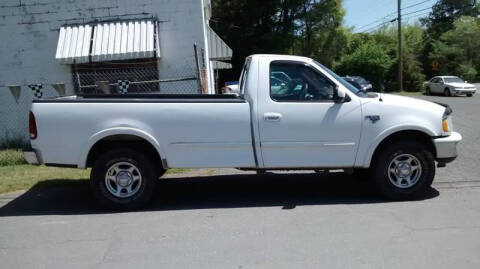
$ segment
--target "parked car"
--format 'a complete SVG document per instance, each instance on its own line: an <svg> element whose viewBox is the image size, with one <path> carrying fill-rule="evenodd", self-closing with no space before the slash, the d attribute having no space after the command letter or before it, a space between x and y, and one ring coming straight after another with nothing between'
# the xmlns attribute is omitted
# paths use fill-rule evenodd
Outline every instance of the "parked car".
<svg viewBox="0 0 480 269"><path fill-rule="evenodd" d="M222 93L227 94L235 93L235 94L239 92L239 82L237 81L229 81L231 82L226 82L224 87L222 87Z"/></svg>
<svg viewBox="0 0 480 269"><path fill-rule="evenodd" d="M425 86L426 95L435 94L442 94L446 96L450 96L465 95L471 97L476 93L476 89L475 85L468 83L462 79L456 76L436 76L426 83Z"/></svg>
<svg viewBox="0 0 480 269"><path fill-rule="evenodd" d="M239 95L88 95L38 100L33 101L29 122L31 149L25 150L24 154L29 163L53 166L83 168L91 167L91 187L94 195L102 205L119 209L135 209L144 205L151 199L156 181L168 168L212 168L233 167L248 170L314 170L343 169L348 172L368 171L380 193L389 198L399 200L415 198L424 194L432 183L435 173L435 162L442 168L457 157L456 145L463 139L460 134L452 130L452 111L449 106L412 98L386 94L382 95L360 91L320 63L305 57L275 55L255 55L247 58L241 75ZM275 72L283 72L291 78L288 82L269 83Z"/></svg>
<svg viewBox="0 0 480 269"><path fill-rule="evenodd" d="M373 90L372 84L362 77L358 76L347 76L342 78L354 86L358 89L368 92L374 91Z"/></svg>

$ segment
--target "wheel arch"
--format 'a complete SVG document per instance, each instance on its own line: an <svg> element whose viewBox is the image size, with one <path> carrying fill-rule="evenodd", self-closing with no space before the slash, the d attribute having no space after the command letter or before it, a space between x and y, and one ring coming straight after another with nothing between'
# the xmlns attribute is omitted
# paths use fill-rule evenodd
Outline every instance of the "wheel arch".
<svg viewBox="0 0 480 269"><path fill-rule="evenodd" d="M420 127L414 127L416 128L399 129L387 131L380 135L370 147L367 155L364 161L364 167L370 167L372 161L380 150L390 143L395 141L406 140L420 141L426 145L429 151L431 151L434 156L436 156L436 149L432 137L435 136L435 133L427 129Z"/></svg>
<svg viewBox="0 0 480 269"><path fill-rule="evenodd" d="M144 131L132 128L112 128L97 133L90 137L78 162L78 168L84 168L91 167L97 158L108 149L121 145L127 147L140 147L147 152L152 154L152 157L155 158L155 161L159 161L164 169L167 169L166 159L166 155L157 140L151 135Z"/></svg>

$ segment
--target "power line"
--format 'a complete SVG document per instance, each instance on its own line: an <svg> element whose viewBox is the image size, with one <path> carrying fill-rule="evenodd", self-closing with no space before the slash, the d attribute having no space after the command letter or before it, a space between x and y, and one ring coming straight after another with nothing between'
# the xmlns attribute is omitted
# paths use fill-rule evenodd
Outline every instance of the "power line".
<svg viewBox="0 0 480 269"><path fill-rule="evenodd" d="M432 9L435 4L431 6L430 7L421 9L406 13L402 14L402 16L410 15L414 14L416 15L405 17L403 18L405 19L409 19L417 17L428 14L432 11L429 10ZM398 20L398 18L395 18L389 21L385 21L381 23L360 32L358 33L364 33L371 32L384 25L389 24L387 23L392 23ZM367 25L365 25L357 29L358 30L359 30L367 26L369 26L375 23L385 19L389 16L388 15L380 19L375 21ZM402 8L402 10L422 4L430 1L432 0L427 0L429 1L424 1ZM430 11L418 14L415 13L417 13L428 10ZM467 5L463 7L469 7L473 5L471 5ZM392 14L391 12L389 15Z"/></svg>
<svg viewBox="0 0 480 269"><path fill-rule="evenodd" d="M369 28L368 29L361 32L359 33L365 33L373 31L384 25L395 22L396 20L397 22L397 18L395 18L389 21L384 22Z"/></svg>
<svg viewBox="0 0 480 269"><path fill-rule="evenodd" d="M417 13L422 11L429 10L434 6L432 6L430 7L418 10L412 12L406 13L403 15L408 15Z"/></svg>
<svg viewBox="0 0 480 269"><path fill-rule="evenodd" d="M396 13L390 13L386 15L385 16L370 23L362 26L357 29L358 30L360 30L368 26L370 26L381 21L384 21L388 19L388 17L390 17Z"/></svg>
<svg viewBox="0 0 480 269"><path fill-rule="evenodd" d="M357 28L357 31L365 28L374 24L378 22L387 20L388 18L396 14L397 12L396 10L395 12L389 13L384 16L383 17L372 22ZM402 10L408 9L422 4L425 3L432 1L433 0L426 0L410 5L406 7L402 8ZM384 22L385 24L390 22L389 20L388 22ZM408 12L407 15L409 14ZM384 24L379 24L382 25Z"/></svg>
<svg viewBox="0 0 480 269"><path fill-rule="evenodd" d="M427 12L426 12L419 14L414 15L403 18L404 19L406 20L409 19L422 16L423 15L429 14L431 12L429 11Z"/></svg>
<svg viewBox="0 0 480 269"><path fill-rule="evenodd" d="M410 5L406 7L402 8L402 10L408 9L412 7L414 7L420 5L424 3L430 2L433 0L425 0L427 1L423 1L415 4Z"/></svg>
<svg viewBox="0 0 480 269"><path fill-rule="evenodd" d="M371 27L366 30L362 31L361 33L369 32L376 29L377 28L389 23L396 21L398 18L393 19L393 20L381 23L375 26ZM429 6L431 7L421 9L406 13L403 14L403 16L414 14L427 10L429 10L434 6ZM419 3L415 4L417 5L421 4ZM405 19L410 18L412 17L408 17ZM426 13L430 13L430 10L429 12Z"/></svg>

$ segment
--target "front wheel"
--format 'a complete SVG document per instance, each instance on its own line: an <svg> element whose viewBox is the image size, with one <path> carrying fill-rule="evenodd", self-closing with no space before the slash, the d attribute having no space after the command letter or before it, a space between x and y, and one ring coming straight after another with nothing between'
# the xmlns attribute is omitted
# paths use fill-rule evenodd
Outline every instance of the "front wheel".
<svg viewBox="0 0 480 269"><path fill-rule="evenodd" d="M433 181L435 174L435 164L433 155L426 147L419 143L407 141L400 141L387 146L374 158L371 170L373 178L378 189L382 195L390 199L397 200L407 200L420 198L428 191Z"/></svg>
<svg viewBox="0 0 480 269"><path fill-rule="evenodd" d="M426 87L426 89L425 93L427 96L431 95L431 92L430 87Z"/></svg>
<svg viewBox="0 0 480 269"><path fill-rule="evenodd" d="M157 172L150 158L142 153L128 148L123 148L110 151L102 155L96 162L91 172L91 178L90 182L92 191L98 202L103 206L111 209L120 210L134 210L142 207L151 200L157 177Z"/></svg>
<svg viewBox="0 0 480 269"><path fill-rule="evenodd" d="M473 94L467 94L467 97L473 97Z"/></svg>
<svg viewBox="0 0 480 269"><path fill-rule="evenodd" d="M452 94L449 88L445 88L444 91L444 96L448 97L452 96Z"/></svg>

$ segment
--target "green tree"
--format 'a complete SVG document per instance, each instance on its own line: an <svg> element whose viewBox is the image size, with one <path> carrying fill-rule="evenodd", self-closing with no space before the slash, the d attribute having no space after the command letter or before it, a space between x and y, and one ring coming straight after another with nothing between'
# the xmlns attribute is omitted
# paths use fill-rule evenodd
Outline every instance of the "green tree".
<svg viewBox="0 0 480 269"><path fill-rule="evenodd" d="M347 42L346 32L342 25L345 12L342 6L342 1L338 0L306 0L303 4L297 17L296 24L298 27L296 33L296 39L300 42L295 42L298 48L294 48L295 53L305 56L314 58L326 65L331 66L335 60L338 60L342 54Z"/></svg>
<svg viewBox="0 0 480 269"><path fill-rule="evenodd" d="M474 80L476 77L480 68L480 18L468 17L465 16L455 20L453 29L442 34L440 38L433 43L433 48L430 54L430 60L439 62L439 67L438 74L455 74L469 80Z"/></svg>
<svg viewBox="0 0 480 269"><path fill-rule="evenodd" d="M462 16L471 16L475 17L479 14L478 11L478 6L476 6L474 0L440 0L432 7L432 11L429 15L428 18L422 19L422 21L426 27L428 33L431 37L435 39L439 37L444 33L452 29L453 27L454 21Z"/></svg>
<svg viewBox="0 0 480 269"><path fill-rule="evenodd" d="M392 91L398 89L398 67L397 63L398 39L397 31L395 27L388 27L386 26L370 34L354 34L349 40L348 50L350 54L362 44L366 42L372 42L380 46L387 55L391 63L387 72L385 75L383 83L386 91ZM422 86L425 79L421 63L419 60L421 53L423 29L418 25L405 25L402 30L404 36L403 43L404 87L409 91L418 91L422 89Z"/></svg>
<svg viewBox="0 0 480 269"><path fill-rule="evenodd" d="M433 49L433 45L440 37L444 33L450 30L454 27L454 21L463 16L468 16L477 17L479 13L479 4L476 4L476 0L439 0L433 7L431 12L428 17L421 19L421 21L426 28L423 39L424 39L421 60L427 77L431 77L437 74L439 70L434 70L430 55Z"/></svg>
<svg viewBox="0 0 480 269"><path fill-rule="evenodd" d="M384 48L373 41L370 41L361 45L351 54L344 56L336 69L340 74L347 75L360 75L364 77L372 83L375 89L384 90L384 83L387 73L392 65L392 61Z"/></svg>
<svg viewBox="0 0 480 269"><path fill-rule="evenodd" d="M421 49L423 44L423 29L418 25L407 25L402 27L403 39L403 59L402 57L403 65L403 75L404 89L407 91L418 91L422 90L424 82L426 78L423 72L422 64L420 60L422 51ZM387 90L398 90L398 64L393 64L390 69L386 78ZM390 48L390 54L394 63L398 62L397 52L398 50L398 37L396 31L392 27L389 33L390 39L388 43ZM395 41L392 44L391 40Z"/></svg>
<svg viewBox="0 0 480 269"><path fill-rule="evenodd" d="M274 53L304 55L318 59L327 65L331 65L334 61L339 59L342 53L338 48L346 43L343 29L341 28L344 14L342 7L342 0L264 0L260 1L254 0L212 0L213 16L210 25L231 47L234 52L232 62L234 68L230 78L237 78L246 56L257 53Z"/></svg>

